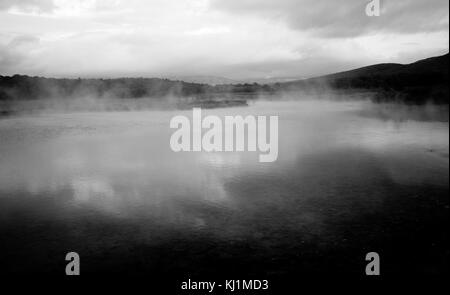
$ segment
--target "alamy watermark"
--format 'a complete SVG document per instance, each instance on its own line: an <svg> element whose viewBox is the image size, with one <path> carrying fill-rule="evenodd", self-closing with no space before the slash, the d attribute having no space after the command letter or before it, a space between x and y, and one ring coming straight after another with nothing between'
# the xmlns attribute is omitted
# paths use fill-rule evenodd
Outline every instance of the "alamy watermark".
<svg viewBox="0 0 450 295"><path fill-rule="evenodd" d="M69 262L66 266L65 271L66 275L71 276L76 276L80 275L80 258L78 253L74 252L70 252L66 254L65 260Z"/></svg>
<svg viewBox="0 0 450 295"><path fill-rule="evenodd" d="M381 15L381 0L372 0L367 4L366 9L366 15L370 17L379 16Z"/></svg>
<svg viewBox="0 0 450 295"><path fill-rule="evenodd" d="M366 267L366 275L369 276L379 276L380 274L380 256L378 253L374 252L371 252L366 255L366 261L368 261L369 262Z"/></svg>
<svg viewBox="0 0 450 295"><path fill-rule="evenodd" d="M175 116L170 122L170 128L177 129L172 135L170 141L171 149L175 152L241 152L245 151L254 152L260 151L259 162L273 162L277 160L278 156L278 116L250 116L245 117L239 116L225 116L224 120L217 116L212 115L202 118L202 112L200 108L193 108L192 125L189 118L185 116Z"/></svg>

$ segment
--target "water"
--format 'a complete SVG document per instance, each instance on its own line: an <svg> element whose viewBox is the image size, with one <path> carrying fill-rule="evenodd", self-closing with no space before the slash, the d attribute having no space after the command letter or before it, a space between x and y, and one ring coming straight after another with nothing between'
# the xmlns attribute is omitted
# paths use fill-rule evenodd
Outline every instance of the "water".
<svg viewBox="0 0 450 295"><path fill-rule="evenodd" d="M3 273L33 271L63 274L65 253L76 250L82 258L84 273L103 272L147 273L163 275L254 275L283 275L304 272L312 273L363 272L366 252L377 251L383 254L386 273L401 273L406 266L410 272L434 274L448 271L448 245L449 129L448 122L409 119L395 120L368 114L373 107L369 102L304 101L300 102L258 102L243 108L204 110L204 115L279 115L279 160L274 163L258 163L258 153L173 153L169 145L169 120L175 115L192 116L190 111L111 112L32 115L0 119L0 261Z"/></svg>

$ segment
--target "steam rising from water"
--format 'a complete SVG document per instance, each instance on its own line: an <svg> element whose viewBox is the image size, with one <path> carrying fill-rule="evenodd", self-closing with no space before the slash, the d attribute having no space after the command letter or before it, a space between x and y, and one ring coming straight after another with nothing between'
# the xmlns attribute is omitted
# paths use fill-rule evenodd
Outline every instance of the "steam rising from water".
<svg viewBox="0 0 450 295"><path fill-rule="evenodd" d="M240 102L247 101L250 105L260 101L284 101L353 102L360 102L361 108L355 111L362 116L397 121L429 121L448 122L449 112L448 105L437 105L430 103L423 105L407 105L403 103L370 103L375 93L369 92L356 92L336 91L321 89L320 91L298 92L300 91L282 92L276 94L258 93L239 95L228 94L200 97L182 97L169 95L158 98L131 98L127 99L104 96L100 97L87 94L68 99L53 98L27 101L0 101L0 115L13 115L18 114L92 112L132 111L189 109L193 106L202 107L220 107L226 105L233 106L232 102ZM327 108L326 103L321 105Z"/></svg>

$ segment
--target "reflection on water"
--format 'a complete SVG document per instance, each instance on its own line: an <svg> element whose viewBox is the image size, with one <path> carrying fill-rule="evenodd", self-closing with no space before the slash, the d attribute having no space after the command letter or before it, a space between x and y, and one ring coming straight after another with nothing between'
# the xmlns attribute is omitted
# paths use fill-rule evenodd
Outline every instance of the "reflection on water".
<svg viewBox="0 0 450 295"><path fill-rule="evenodd" d="M247 108L220 109L204 111L205 115L279 115L279 157L276 163L259 163L257 153L173 153L169 146L169 120L181 112L159 111L111 113L56 114L0 119L0 233L2 237L1 251L9 256L1 259L6 271L18 271L37 268L52 271L60 265L48 257L75 248L94 262L86 268L92 271L106 269L114 263L121 268L137 271L202 271L211 259L223 267L229 260L244 264L246 273L257 272L261 266L275 274L299 268L299 249L310 254L300 257L305 270L320 270L322 260L347 251L364 251L373 246L386 247L385 251L395 253L402 245L391 244L398 240L407 243L413 236L422 235L423 240L432 240L437 257L422 257L428 271L442 270L433 263L439 259L439 250L448 246L448 235L441 232L448 210L449 156L449 122L398 121L363 115L370 104L363 102L259 102ZM353 258L348 258L346 267L340 261L336 266L344 269L351 268ZM116 259L105 264L101 257L113 254ZM27 262L27 255L33 255L34 264ZM182 111L189 117L191 111Z"/></svg>

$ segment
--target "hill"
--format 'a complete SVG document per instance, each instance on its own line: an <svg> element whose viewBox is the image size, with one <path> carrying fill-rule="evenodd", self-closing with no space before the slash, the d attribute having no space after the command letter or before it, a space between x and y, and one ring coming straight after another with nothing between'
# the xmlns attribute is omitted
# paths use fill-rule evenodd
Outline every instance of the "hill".
<svg viewBox="0 0 450 295"><path fill-rule="evenodd" d="M15 101L49 99L56 99L60 100L83 97L108 98L150 98L158 99L166 97L186 97L201 100L208 100L231 99L237 96L243 96L247 98L256 97L260 94L276 95L280 92L291 91L313 92L318 93L333 90L354 91L368 91L374 94L373 99L378 102L385 101L397 101L415 104L421 104L429 102L444 104L449 104L449 90L448 86L449 76L449 53L443 56L430 58L410 64L380 64L310 79L270 84L247 83L239 84L234 83L213 85L155 78L85 79L61 79L25 76L21 75L7 76L0 76L0 101Z"/></svg>
<svg viewBox="0 0 450 295"><path fill-rule="evenodd" d="M300 81L296 81L284 84L280 87L292 90L313 90L317 91L329 89L366 90L370 90L376 93L374 99L378 101L388 101L395 100L410 103L424 103L428 101L448 104L449 100L449 90L448 86L449 76L449 54L441 56L425 59L409 64L379 64L352 70Z"/></svg>

